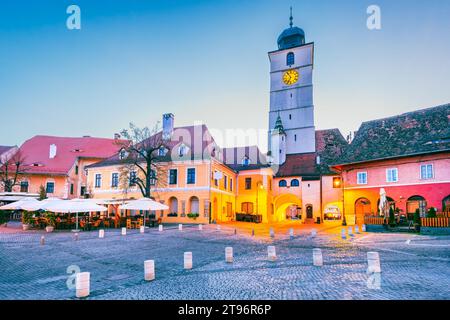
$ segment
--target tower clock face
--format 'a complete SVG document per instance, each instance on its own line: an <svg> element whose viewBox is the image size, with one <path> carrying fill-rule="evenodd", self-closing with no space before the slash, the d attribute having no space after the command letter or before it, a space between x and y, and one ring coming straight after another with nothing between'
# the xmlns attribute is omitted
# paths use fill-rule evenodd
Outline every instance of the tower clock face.
<svg viewBox="0 0 450 320"><path fill-rule="evenodd" d="M292 69L287 71L283 74L283 82L287 85L291 85L296 84L299 78L299 73L295 70Z"/></svg>

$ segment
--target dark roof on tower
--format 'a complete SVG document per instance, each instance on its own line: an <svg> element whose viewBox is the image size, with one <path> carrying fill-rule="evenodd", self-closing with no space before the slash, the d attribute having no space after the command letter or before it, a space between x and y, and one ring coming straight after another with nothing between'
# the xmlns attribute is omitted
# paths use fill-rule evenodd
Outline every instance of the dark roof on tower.
<svg viewBox="0 0 450 320"><path fill-rule="evenodd" d="M450 104L447 104L439 106L420 110L386 118L365 122L361 126L357 132L352 142L343 156L335 164L346 164L379 160L390 158L396 158L414 155L450 151Z"/></svg>
<svg viewBox="0 0 450 320"><path fill-rule="evenodd" d="M327 130L319 130L315 132L316 140L316 152L310 153L295 154L287 155L285 163L279 167L276 177L299 176L306 178L318 178L322 175L333 174L333 171L328 167L341 157L348 145L346 141L338 129L329 129ZM317 165L317 157L320 157L320 163Z"/></svg>

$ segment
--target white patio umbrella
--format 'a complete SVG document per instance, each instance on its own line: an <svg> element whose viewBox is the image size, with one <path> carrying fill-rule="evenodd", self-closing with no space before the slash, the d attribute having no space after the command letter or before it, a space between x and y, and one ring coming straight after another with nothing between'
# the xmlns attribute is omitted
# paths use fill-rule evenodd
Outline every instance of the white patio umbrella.
<svg viewBox="0 0 450 320"><path fill-rule="evenodd" d="M40 202L39 201L33 198L26 198L21 200L5 205L0 207L0 210L26 210L25 207L29 205L37 204Z"/></svg>
<svg viewBox="0 0 450 320"><path fill-rule="evenodd" d="M55 202L56 201L62 201L61 199L57 198L50 198L39 201L27 202L22 205L22 210L28 211L32 211L45 210L45 207L50 204Z"/></svg>
<svg viewBox="0 0 450 320"><path fill-rule="evenodd" d="M166 210L170 208L168 206L161 203L153 200L149 198L140 198L142 199L126 201L126 204L120 206L120 210L142 210L147 211L162 210ZM144 226L146 217L144 213Z"/></svg>
<svg viewBox="0 0 450 320"><path fill-rule="evenodd" d="M381 188L380 191L380 197L379 210L381 215L384 216L386 215L385 209L386 207L387 199L386 192L384 188Z"/></svg>
<svg viewBox="0 0 450 320"><path fill-rule="evenodd" d="M99 205L91 201L85 201L63 200L55 201L46 205L44 209L48 211L59 213L76 213L76 230L73 231L78 231L78 213L83 212L89 212L98 211L102 212L107 211L106 207Z"/></svg>

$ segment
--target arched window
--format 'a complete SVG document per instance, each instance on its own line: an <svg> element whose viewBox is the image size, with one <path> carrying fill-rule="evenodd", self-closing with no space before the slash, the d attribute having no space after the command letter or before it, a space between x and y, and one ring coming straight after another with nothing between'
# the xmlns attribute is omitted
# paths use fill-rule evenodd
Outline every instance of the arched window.
<svg viewBox="0 0 450 320"><path fill-rule="evenodd" d="M190 207L189 209L190 213L199 213L199 201L198 197L194 196L190 198Z"/></svg>
<svg viewBox="0 0 450 320"><path fill-rule="evenodd" d="M293 52L289 52L287 55L287 59L286 64L289 66L291 66L295 64L295 56Z"/></svg>
<svg viewBox="0 0 450 320"><path fill-rule="evenodd" d="M176 216L178 212L178 202L177 198L173 197L172 196L169 200L170 215L171 214L172 214Z"/></svg>
<svg viewBox="0 0 450 320"><path fill-rule="evenodd" d="M407 214L410 220L412 220L413 216L417 209L418 209L421 216L425 217L427 210L427 203L424 197L423 197L419 195L415 195L407 199L406 204Z"/></svg>
<svg viewBox="0 0 450 320"><path fill-rule="evenodd" d="M295 179L291 180L291 187L299 187L300 183L299 185L299 181L298 179Z"/></svg>
<svg viewBox="0 0 450 320"><path fill-rule="evenodd" d="M245 166L249 166L251 162L248 156L245 156L242 161L242 165Z"/></svg>
<svg viewBox="0 0 450 320"><path fill-rule="evenodd" d="M280 180L279 183L279 187L287 187L287 181L285 180Z"/></svg>

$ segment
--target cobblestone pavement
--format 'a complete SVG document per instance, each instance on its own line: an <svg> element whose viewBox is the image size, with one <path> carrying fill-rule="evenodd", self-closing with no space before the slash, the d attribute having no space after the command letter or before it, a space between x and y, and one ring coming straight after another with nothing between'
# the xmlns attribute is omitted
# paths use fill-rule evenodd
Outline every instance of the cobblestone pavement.
<svg viewBox="0 0 450 320"><path fill-rule="evenodd" d="M91 294L89 299L432 299L450 299L450 237L436 237L405 234L381 234L369 233L359 234L349 240L340 239L338 233L327 230L320 230L315 238L311 237L309 229L296 230L293 240L285 233L276 233L274 240L267 236L251 237L247 232L234 234L234 229L223 225L220 231L210 224L201 231L195 226L185 226L182 232L175 226L167 226L162 233L154 228L146 230L145 235L133 230L123 237L118 230L105 230L105 239L99 239L97 231L81 232L76 242L71 232L56 232L49 234L37 231L25 232L0 232L0 299L75 299L75 291L67 288L68 275L67 268L74 265L91 273ZM377 251L380 255L382 271L379 279L367 273L367 251ZM143 278L143 262L148 259L155 259L156 279L146 283ZM312 248L322 248L324 264L321 268L312 265ZM190 270L183 270L183 255L184 251L192 251L194 268ZM234 248L234 264L225 263L224 253L226 245ZM267 245L276 245L277 259L274 263L267 260ZM45 235L45 245L40 244L41 235Z"/></svg>

